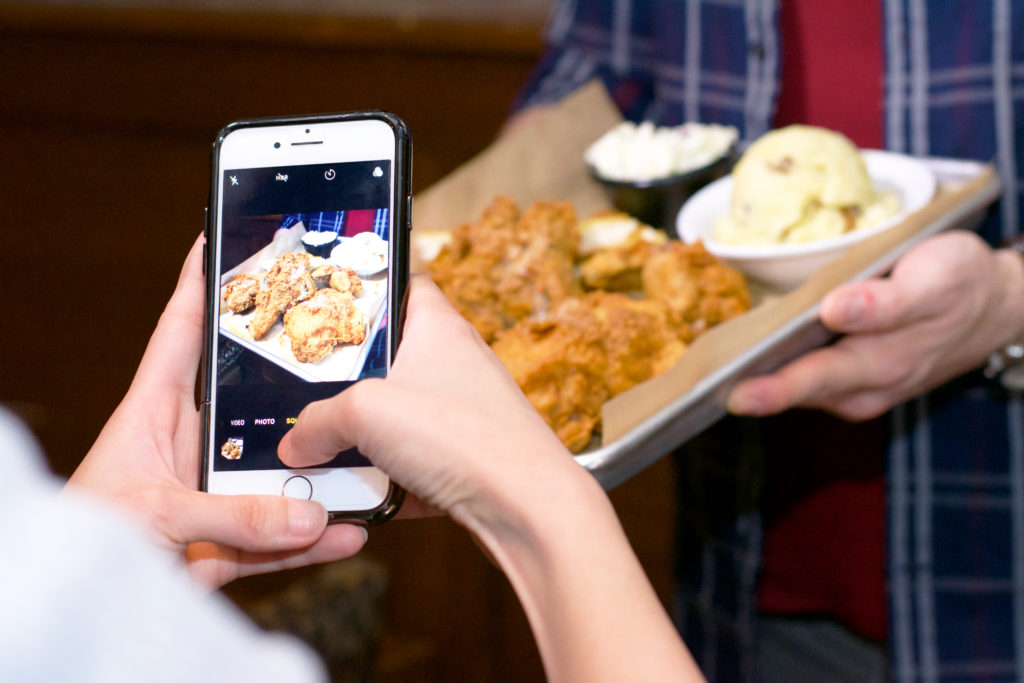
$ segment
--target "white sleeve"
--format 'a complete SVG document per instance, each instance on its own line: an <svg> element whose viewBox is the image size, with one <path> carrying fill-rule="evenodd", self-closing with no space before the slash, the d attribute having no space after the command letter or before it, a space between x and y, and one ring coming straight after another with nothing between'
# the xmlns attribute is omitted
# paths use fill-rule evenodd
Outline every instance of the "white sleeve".
<svg viewBox="0 0 1024 683"><path fill-rule="evenodd" d="M171 559L148 542L141 531L102 506L79 495L59 495L60 483L44 468L41 454L25 428L9 415L0 410L0 585L5 593L0 599L0 681L46 682L57 681L232 681L325 681L322 665L301 643L287 636L266 634L248 620L221 594L205 594L192 585Z"/></svg>

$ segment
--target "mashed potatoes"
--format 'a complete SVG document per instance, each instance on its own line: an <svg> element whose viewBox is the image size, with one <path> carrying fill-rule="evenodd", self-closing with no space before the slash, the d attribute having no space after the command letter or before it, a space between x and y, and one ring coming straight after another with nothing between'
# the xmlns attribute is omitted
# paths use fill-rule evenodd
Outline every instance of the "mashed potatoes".
<svg viewBox="0 0 1024 683"><path fill-rule="evenodd" d="M733 190L728 218L720 219L715 227L715 238L724 243L746 245L806 242L836 236L879 223L899 211L899 199L891 192L878 192L873 186L860 153L850 140L838 133L817 127L793 125L767 133L752 144L733 170Z"/></svg>

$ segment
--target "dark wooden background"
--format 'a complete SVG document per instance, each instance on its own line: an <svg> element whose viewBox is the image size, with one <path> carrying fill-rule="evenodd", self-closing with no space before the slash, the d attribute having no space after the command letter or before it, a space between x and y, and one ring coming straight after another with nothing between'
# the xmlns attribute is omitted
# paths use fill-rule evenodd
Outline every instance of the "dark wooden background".
<svg viewBox="0 0 1024 683"><path fill-rule="evenodd" d="M0 198L2 202L0 399L34 428L57 474L68 475L91 444L128 385L190 245L200 232L207 193L210 144L219 128L232 120L254 116L381 108L404 117L414 137L414 190L422 190L485 147L500 130L513 95L541 50L541 18L404 18L258 14L199 10L99 8L0 3ZM385 568L388 580L383 600L383 629L371 668L373 680L539 680L543 672L524 617L503 576L482 557L468 535L446 519L394 522L373 530L364 554ZM611 493L624 524L659 594L668 601L670 524L673 512L671 467L666 459ZM304 578L303 571L238 582L228 592L241 604Z"/></svg>

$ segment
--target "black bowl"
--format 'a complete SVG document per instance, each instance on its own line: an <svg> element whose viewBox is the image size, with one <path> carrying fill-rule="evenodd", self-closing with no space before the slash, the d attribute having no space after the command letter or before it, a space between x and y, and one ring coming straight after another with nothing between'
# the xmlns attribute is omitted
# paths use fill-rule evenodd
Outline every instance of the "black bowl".
<svg viewBox="0 0 1024 683"><path fill-rule="evenodd" d="M302 243L305 250L312 255L325 258L329 257L332 250L339 241L339 234L335 232L318 232L312 231L304 234L302 238ZM325 240L319 244L310 244L307 240L308 237L318 241L325 238L320 236L330 236L330 240Z"/></svg>
<svg viewBox="0 0 1024 683"><path fill-rule="evenodd" d="M600 175L595 168L590 167L591 174L604 188L615 208L626 213L651 226L663 229L671 238L678 238L676 231L676 217L683 204L695 193L709 183L728 174L735 162L735 147L716 160L702 167L663 178L641 181L610 180Z"/></svg>

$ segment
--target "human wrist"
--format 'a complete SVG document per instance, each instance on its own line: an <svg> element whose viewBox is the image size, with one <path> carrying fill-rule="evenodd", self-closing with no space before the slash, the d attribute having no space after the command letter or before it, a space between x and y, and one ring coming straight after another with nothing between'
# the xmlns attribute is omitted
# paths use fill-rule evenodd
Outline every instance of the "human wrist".
<svg viewBox="0 0 1024 683"><path fill-rule="evenodd" d="M691 680L700 680L699 674L647 579L606 494L593 476L570 459L565 467L544 468L536 473L546 475L535 483L536 504L514 506L516 514L513 524L486 525L478 540L504 572L519 599L533 631L549 681L583 680L593 681L664 680L670 671L674 680L687 671ZM631 624L627 633L622 630L623 623ZM603 645L595 652L594 643Z"/></svg>
<svg viewBox="0 0 1024 683"><path fill-rule="evenodd" d="M514 466L507 463L476 479L479 489L451 511L453 519L472 533L514 584L529 584L550 572L562 554L575 543L618 526L618 520L607 496L596 479L573 458L552 433L550 441L541 440L520 444Z"/></svg>
<svg viewBox="0 0 1024 683"><path fill-rule="evenodd" d="M998 379L1007 389L1024 390L1024 238L1018 237L996 252L996 256L1000 277L1001 306L997 312L997 323L1004 332L997 341L998 346L989 355L984 372L985 376L991 379Z"/></svg>
<svg viewBox="0 0 1024 683"><path fill-rule="evenodd" d="M520 458L516 467L504 467L478 479L480 488L479 493L451 511L453 518L481 539L492 538L495 543L533 543L540 532L550 528L553 523L566 521L567 511L584 507L599 506L606 496L592 475L579 465L568 451L553 437L554 444L536 445L527 449L531 456Z"/></svg>
<svg viewBox="0 0 1024 683"><path fill-rule="evenodd" d="M1003 314L1007 316L1004 320L1008 322L1006 343L1024 341L1024 235L1008 242L1007 246L997 250L996 255L1002 275L1003 307Z"/></svg>

